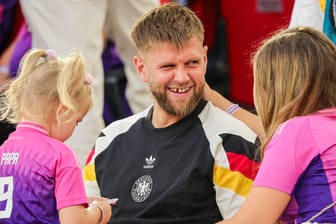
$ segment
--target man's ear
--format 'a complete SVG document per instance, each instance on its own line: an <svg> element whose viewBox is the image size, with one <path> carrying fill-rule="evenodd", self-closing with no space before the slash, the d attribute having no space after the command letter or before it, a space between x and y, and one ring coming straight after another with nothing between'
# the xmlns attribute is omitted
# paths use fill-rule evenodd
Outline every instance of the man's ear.
<svg viewBox="0 0 336 224"><path fill-rule="evenodd" d="M203 48L204 53L203 51L203 58L205 66L204 67L204 73L206 76L206 70L208 62L207 54L208 50L208 48L209 47L205 46Z"/></svg>
<svg viewBox="0 0 336 224"><path fill-rule="evenodd" d="M146 73L145 67L142 57L138 56L136 56L133 58L133 62L137 72L141 79L145 82L149 81L148 80Z"/></svg>
<svg viewBox="0 0 336 224"><path fill-rule="evenodd" d="M206 65L208 63L207 52L208 52L208 48L205 44L203 47L204 52L203 55L203 57Z"/></svg>

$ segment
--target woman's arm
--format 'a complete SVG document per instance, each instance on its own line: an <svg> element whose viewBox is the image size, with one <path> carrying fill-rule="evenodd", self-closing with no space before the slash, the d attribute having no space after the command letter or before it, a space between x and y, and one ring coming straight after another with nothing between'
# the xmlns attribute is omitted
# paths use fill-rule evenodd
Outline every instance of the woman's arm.
<svg viewBox="0 0 336 224"><path fill-rule="evenodd" d="M216 223L219 224L249 224L253 223L264 224L272 224L277 223L281 215L285 209L290 199L290 195L286 193L276 190L270 188L262 187L253 187L250 192L246 200L243 205L237 213L232 218Z"/></svg>
<svg viewBox="0 0 336 224"><path fill-rule="evenodd" d="M263 129L262 123L259 117L253 113L250 112L240 107L232 113L232 115L243 122L261 138L264 136L264 127ZM216 91L212 89L206 84L204 91L204 95L203 95L205 99L211 102L216 106L225 111L230 107L233 103L224 97Z"/></svg>

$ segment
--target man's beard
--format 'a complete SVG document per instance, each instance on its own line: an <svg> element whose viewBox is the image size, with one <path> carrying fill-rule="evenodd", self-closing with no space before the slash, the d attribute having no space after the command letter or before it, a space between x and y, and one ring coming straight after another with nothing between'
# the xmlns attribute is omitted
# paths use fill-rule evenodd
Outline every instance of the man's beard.
<svg viewBox="0 0 336 224"><path fill-rule="evenodd" d="M187 103L183 108L178 108L171 103L168 99L167 95L165 92L161 92L156 88L151 85L150 86L150 87L152 94L161 108L166 112L169 114L180 117L184 117L188 115L192 112L193 112L203 95L204 85L203 85L197 90L195 92Z"/></svg>

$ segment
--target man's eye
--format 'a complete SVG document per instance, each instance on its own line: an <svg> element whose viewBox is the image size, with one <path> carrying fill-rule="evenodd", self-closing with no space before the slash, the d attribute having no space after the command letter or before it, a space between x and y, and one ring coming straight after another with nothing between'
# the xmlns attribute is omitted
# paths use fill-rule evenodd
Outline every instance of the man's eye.
<svg viewBox="0 0 336 224"><path fill-rule="evenodd" d="M194 60L189 62L188 61L188 65L195 65L199 64L199 61L198 60Z"/></svg>
<svg viewBox="0 0 336 224"><path fill-rule="evenodd" d="M160 67L164 69L165 68L171 68L175 66L172 64L167 64Z"/></svg>

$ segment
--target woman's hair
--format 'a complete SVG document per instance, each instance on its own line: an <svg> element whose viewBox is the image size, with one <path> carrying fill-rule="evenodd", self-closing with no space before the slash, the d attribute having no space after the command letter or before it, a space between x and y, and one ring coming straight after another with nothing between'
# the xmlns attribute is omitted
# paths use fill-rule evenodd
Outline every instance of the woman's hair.
<svg viewBox="0 0 336 224"><path fill-rule="evenodd" d="M17 123L23 117L27 118L36 117L42 119L49 119L51 110L61 103L67 108L66 112L55 115L58 122L63 121L62 116L72 115L75 112L82 111L86 113L92 104L90 83L87 78L84 60L80 53L74 52L63 58L56 57L52 50L32 49L25 54L22 60L18 77L11 83L9 87L4 93L1 103L1 110L0 119L6 119L13 123Z"/></svg>
<svg viewBox="0 0 336 224"><path fill-rule="evenodd" d="M253 60L254 74L254 99L257 111L262 121L266 134L262 148L262 156L266 145L272 137L279 125L287 120L296 116L302 116L316 112L324 108L336 107L336 49L334 45L323 33L308 27L297 27L280 31L264 42L255 55Z"/></svg>
<svg viewBox="0 0 336 224"><path fill-rule="evenodd" d="M169 42L174 43L177 47L181 47L189 39L194 36L198 38L202 43L204 39L204 29L202 23L193 11L188 8L172 2L173 3L167 3L162 6L152 9L137 20L134 25L131 32L131 36L138 50L142 50L146 51L150 48L153 43L166 41Z"/></svg>

